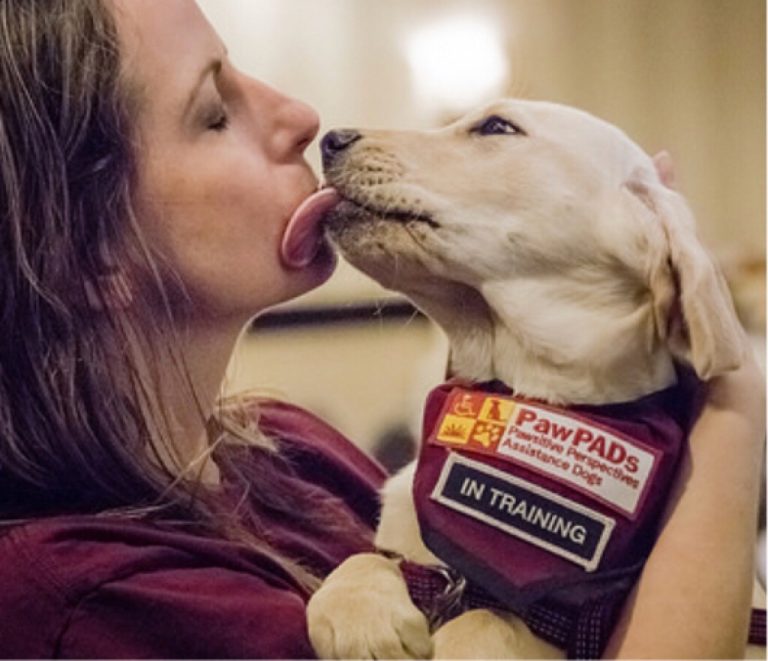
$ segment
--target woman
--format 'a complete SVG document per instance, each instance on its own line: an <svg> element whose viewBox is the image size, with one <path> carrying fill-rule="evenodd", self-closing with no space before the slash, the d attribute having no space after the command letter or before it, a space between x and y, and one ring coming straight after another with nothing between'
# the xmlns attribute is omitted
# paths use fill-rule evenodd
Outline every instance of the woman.
<svg viewBox="0 0 768 661"><path fill-rule="evenodd" d="M287 219L318 183L301 154L317 133L318 118L311 109L243 76L227 63L224 47L191 2L3 1L0 5L0 151L2 163L2 317L8 340L2 344L0 515L7 526L2 543L0 651L1 656L308 656L303 610L307 592L346 555L368 547L381 470L317 421L288 408L265 405L259 430L252 411L213 412L213 404L237 335L254 313L317 286L332 273L333 256L325 246L304 267L285 266L279 253ZM318 452L299 440L287 447L296 477L289 476L286 461L271 450L270 439L297 428L324 441Z"/></svg>
<svg viewBox="0 0 768 661"><path fill-rule="evenodd" d="M2 314L5 337L0 353L0 655L14 657L299 657L313 654L306 637L305 602L315 584L346 556L369 548L382 472L325 424L294 408L269 402L214 404L237 335L255 314L323 283L335 263L314 224L331 198L311 196L318 182L301 155L318 130L315 112L244 75L230 65L222 44L191 0L0 0L0 211ZM693 471L681 479L681 493L611 650L624 655L730 654L743 644L756 498L763 404L759 377L752 366L716 384L692 439ZM677 612L657 619L657 603L670 603L670 592L698 596L675 605ZM728 589L705 575L732 574ZM670 637L682 617L691 632ZM702 544L706 549L706 573L698 574Z"/></svg>

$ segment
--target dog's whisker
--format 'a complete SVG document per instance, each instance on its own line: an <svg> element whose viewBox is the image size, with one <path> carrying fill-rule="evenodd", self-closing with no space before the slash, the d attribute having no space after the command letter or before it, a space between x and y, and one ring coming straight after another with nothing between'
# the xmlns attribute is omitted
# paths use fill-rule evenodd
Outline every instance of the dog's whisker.
<svg viewBox="0 0 768 661"><path fill-rule="evenodd" d="M374 303L374 310L373 315L376 320L378 328L380 332L383 330L383 320L384 304L382 299L376 299Z"/></svg>
<svg viewBox="0 0 768 661"><path fill-rule="evenodd" d="M399 279L399 256L397 252L395 252L394 255L394 268L393 283L398 281Z"/></svg>
<svg viewBox="0 0 768 661"><path fill-rule="evenodd" d="M415 309L414 310L407 320L405 320L402 326L404 328L406 328L410 326L415 319L419 317L419 310Z"/></svg>
<svg viewBox="0 0 768 661"><path fill-rule="evenodd" d="M426 250L426 247L423 242L421 238L413 230L407 223L404 227L406 231L413 241L420 247Z"/></svg>

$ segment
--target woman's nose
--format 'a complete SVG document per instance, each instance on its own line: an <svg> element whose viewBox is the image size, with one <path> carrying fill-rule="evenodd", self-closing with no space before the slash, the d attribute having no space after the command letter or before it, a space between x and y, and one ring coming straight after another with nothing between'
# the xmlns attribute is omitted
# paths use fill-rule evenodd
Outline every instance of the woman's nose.
<svg viewBox="0 0 768 661"><path fill-rule="evenodd" d="M330 167L332 163L339 154L362 137L360 133L353 129L341 129L329 131L322 139L321 144L321 151L323 166L326 168Z"/></svg>
<svg viewBox="0 0 768 661"><path fill-rule="evenodd" d="M266 128L271 148L279 158L292 158L302 154L319 132L320 121L317 112L308 104L288 96L254 79L249 80L252 95L254 116L260 118L258 123Z"/></svg>
<svg viewBox="0 0 768 661"><path fill-rule="evenodd" d="M320 122L318 114L312 107L305 103L294 99L290 99L291 111L288 113L295 128L296 134L296 140L295 145L297 149L303 152L306 147L313 141L319 130Z"/></svg>

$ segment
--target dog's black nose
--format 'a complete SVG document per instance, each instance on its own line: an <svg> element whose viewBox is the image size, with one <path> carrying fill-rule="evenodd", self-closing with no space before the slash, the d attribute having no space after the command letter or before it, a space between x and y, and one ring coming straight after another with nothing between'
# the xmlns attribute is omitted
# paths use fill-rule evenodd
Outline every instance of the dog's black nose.
<svg viewBox="0 0 768 661"><path fill-rule="evenodd" d="M353 129L340 129L330 131L321 139L321 152L324 167L329 167L338 154L362 137L360 133Z"/></svg>

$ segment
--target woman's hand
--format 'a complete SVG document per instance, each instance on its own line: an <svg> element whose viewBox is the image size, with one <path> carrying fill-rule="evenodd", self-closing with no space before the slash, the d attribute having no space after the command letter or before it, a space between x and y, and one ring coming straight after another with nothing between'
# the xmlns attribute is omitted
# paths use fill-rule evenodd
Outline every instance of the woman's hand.
<svg viewBox="0 0 768 661"><path fill-rule="evenodd" d="M766 407L765 376L758 365L751 347L747 346L749 341L745 339L745 362L738 370L724 374L711 380L707 385L707 405L717 410L728 411L743 418L743 423L753 425L758 437L750 437L753 442L758 442L762 448L765 431L765 415Z"/></svg>
<svg viewBox="0 0 768 661"><path fill-rule="evenodd" d="M642 658L683 658L742 657L745 650L754 577L754 555L765 429L765 379L745 338L745 363L737 370L712 379L705 387L705 402L691 432L688 454L683 460L676 488L672 494L660 537L630 598L606 652L606 656Z"/></svg>

